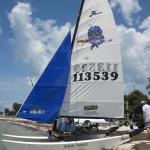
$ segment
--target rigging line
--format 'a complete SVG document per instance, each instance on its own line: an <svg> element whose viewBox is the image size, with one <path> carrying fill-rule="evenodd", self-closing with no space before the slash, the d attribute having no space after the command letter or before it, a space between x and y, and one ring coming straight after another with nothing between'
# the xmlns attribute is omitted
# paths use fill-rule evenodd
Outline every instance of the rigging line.
<svg viewBox="0 0 150 150"><path fill-rule="evenodd" d="M73 50L75 40L76 38L78 28L81 16L83 8L85 1L86 0L82 0L81 5L79 12L79 14L77 19L77 23L76 24L74 33L72 43L72 48ZM77 90L77 86L76 84L76 88Z"/></svg>
<svg viewBox="0 0 150 150"><path fill-rule="evenodd" d="M72 51L74 47L75 39L76 39L76 34L77 34L78 26L79 26L79 22L80 22L81 14L82 14L82 10L83 10L84 4L85 3L85 0L82 0L82 2L81 2L81 7L80 7L79 14L77 19L77 22L75 27L75 30L74 30L73 40L72 40L72 43L71 46L72 46ZM76 144L77 144L77 140L78 140L77 135L76 135ZM77 111L77 104L76 104L76 111ZM76 84L76 89L77 89L77 84ZM77 91L76 94L77 94ZM77 114L77 112L76 113ZM76 96L77 96L77 95ZM77 97L76 98L77 98Z"/></svg>

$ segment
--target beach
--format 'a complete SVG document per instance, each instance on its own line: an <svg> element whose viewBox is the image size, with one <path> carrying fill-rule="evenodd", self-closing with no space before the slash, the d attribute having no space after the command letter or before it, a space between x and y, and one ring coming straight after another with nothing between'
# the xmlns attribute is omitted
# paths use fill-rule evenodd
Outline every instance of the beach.
<svg viewBox="0 0 150 150"><path fill-rule="evenodd" d="M145 131L140 134L134 137L132 137L130 142L116 147L111 150L150 150L150 137L148 136L146 131Z"/></svg>
<svg viewBox="0 0 150 150"><path fill-rule="evenodd" d="M0 122L0 139L2 139L1 133L2 134L9 134L13 135L28 136L47 136L47 131L50 127L51 129L51 125L45 125L45 128L44 125L39 126L36 124L27 122L27 121L15 119L16 118L2 119L1 117ZM150 140L149 136L148 136L146 131L144 130L143 132L138 135L135 136L131 138L130 142L124 144L119 146L117 146L111 149L112 150L150 150ZM119 128L118 132L123 131L123 132L131 130L129 129L131 128L124 126L123 126ZM6 150L6 149L2 142L0 142L0 150Z"/></svg>
<svg viewBox="0 0 150 150"><path fill-rule="evenodd" d="M2 134L18 135L23 136L47 136L47 132L43 130L43 127L40 128L40 127L35 126L28 123L22 123L22 121L18 121L18 119L12 118L1 118L0 121L0 150L7 150L6 148L1 141L3 139ZM45 129L46 131L46 128Z"/></svg>

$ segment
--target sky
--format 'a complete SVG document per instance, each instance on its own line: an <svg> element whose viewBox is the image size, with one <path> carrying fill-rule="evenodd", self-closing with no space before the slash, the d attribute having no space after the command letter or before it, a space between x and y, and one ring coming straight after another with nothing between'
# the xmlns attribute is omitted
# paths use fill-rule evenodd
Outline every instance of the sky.
<svg viewBox="0 0 150 150"><path fill-rule="evenodd" d="M35 83L57 49L64 37L75 21L78 13L81 1L79 0L9 0L0 0L0 109L11 106L13 102L23 103L28 95L32 88L30 80L30 75L34 83ZM150 76L150 8L149 10L150 1L146 0L109 0L114 15L121 44L121 49L123 64L123 69L125 85L125 94L133 91L134 85L137 90L138 89L147 94L145 87L148 82L146 77Z"/></svg>

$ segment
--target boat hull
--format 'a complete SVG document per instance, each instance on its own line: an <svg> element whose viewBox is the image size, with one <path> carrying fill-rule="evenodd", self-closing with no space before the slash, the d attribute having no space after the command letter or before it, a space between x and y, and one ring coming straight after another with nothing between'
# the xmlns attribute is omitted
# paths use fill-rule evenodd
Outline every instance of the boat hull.
<svg viewBox="0 0 150 150"><path fill-rule="evenodd" d="M130 139L129 135L121 135L123 136L118 136L102 138L98 139L87 140L77 141L66 142L62 141L58 142L43 142L37 141L39 142L24 142L22 138L22 141L6 140L5 139L3 140L2 141L8 150L25 150L29 149L36 150L99 150L105 148L112 148L115 146L128 142Z"/></svg>

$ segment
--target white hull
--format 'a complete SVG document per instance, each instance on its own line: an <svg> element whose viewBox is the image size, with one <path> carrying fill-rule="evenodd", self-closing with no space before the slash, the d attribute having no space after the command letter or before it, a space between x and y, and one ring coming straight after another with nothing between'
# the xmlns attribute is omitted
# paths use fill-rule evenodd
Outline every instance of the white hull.
<svg viewBox="0 0 150 150"><path fill-rule="evenodd" d="M111 148L118 145L128 142L130 139L129 135L124 135L120 136L111 137L96 139L90 140L78 141L66 142L62 141L58 142L24 142L22 137L21 138L21 139L23 141L3 140L2 141L8 150L25 150L29 149L36 150L99 150L103 148ZM31 137L26 137L25 139L31 139ZM41 138L39 137L39 139L43 139ZM37 138L38 137L34 138L37 139Z"/></svg>

